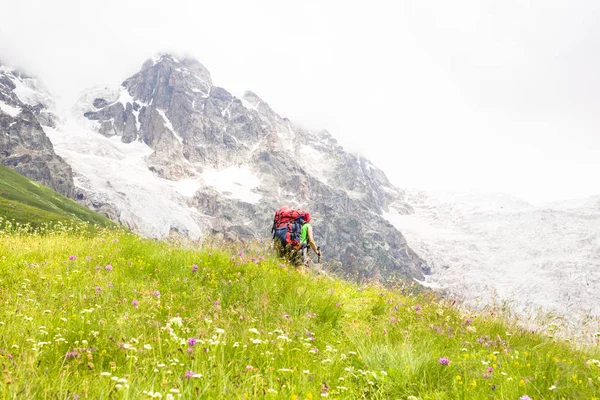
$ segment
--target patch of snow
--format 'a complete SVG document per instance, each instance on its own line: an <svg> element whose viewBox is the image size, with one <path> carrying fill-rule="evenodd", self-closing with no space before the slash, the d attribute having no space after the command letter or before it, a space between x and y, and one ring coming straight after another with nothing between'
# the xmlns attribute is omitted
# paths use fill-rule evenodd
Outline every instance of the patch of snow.
<svg viewBox="0 0 600 400"><path fill-rule="evenodd" d="M205 170L202 175L205 185L213 187L218 191L227 197L237 199L248 203L255 204L263 197L259 194L252 191L254 189L261 186L261 180L253 173L249 169L237 166L231 166L222 170Z"/></svg>
<svg viewBox="0 0 600 400"><path fill-rule="evenodd" d="M175 131L172 124L166 115L165 110L160 109L156 109L159 114L162 118L164 122L166 128L171 131L177 140L182 144L183 144L183 140Z"/></svg>
<svg viewBox="0 0 600 400"><path fill-rule="evenodd" d="M141 123L139 119L139 114L141 110L141 106L137 111L134 109L133 108L132 113L135 117L136 129L139 134L141 127Z"/></svg>
<svg viewBox="0 0 600 400"><path fill-rule="evenodd" d="M127 88L121 85L119 93L119 96L115 102L121 102L126 109L126 105L129 103L133 105L134 101L133 97L130 94Z"/></svg>
<svg viewBox="0 0 600 400"><path fill-rule="evenodd" d="M432 267L432 274L426 278L424 284L436 288L443 288L452 296L464 299L471 306L484 306L493 301L508 301L515 312L533 320L540 309L567 318L572 327L584 322L587 314L600 319L600 216L600 206L564 209L534 207L519 199L503 194L477 194L409 192L407 200L416 212L410 215L401 215L393 210L382 215L406 236L408 244ZM584 202L577 205L590 205Z"/></svg>
<svg viewBox="0 0 600 400"><path fill-rule="evenodd" d="M22 110L18 107L14 107L0 100L0 110L1 110L5 113L14 118L15 117L20 114Z"/></svg>
<svg viewBox="0 0 600 400"><path fill-rule="evenodd" d="M248 101L244 99L241 99L242 105L247 109L251 111L256 111L259 103L258 103L255 105L253 105Z"/></svg>
<svg viewBox="0 0 600 400"><path fill-rule="evenodd" d="M160 238L168 236L172 227L196 239L203 233L198 221L204 218L194 209L189 207L182 201L180 191L187 193L190 185L184 182L178 189L172 182L156 177L149 169L144 159L154 151L144 143L137 141L127 144L121 142L120 137L107 138L92 131L71 117L56 129L44 128L52 143L57 154L65 159L73 169L75 185L85 191L94 202L114 204L120 212L119 220L141 234L151 237Z"/></svg>
<svg viewBox="0 0 600 400"><path fill-rule="evenodd" d="M328 176L332 168L332 163L327 154L323 153L312 147L304 144L301 144L297 153L297 160L307 172L325 183L328 183Z"/></svg>
<svg viewBox="0 0 600 400"><path fill-rule="evenodd" d="M177 182L175 186L175 190L180 194L187 197L193 197L197 191L201 188L201 184L199 179L193 179L182 179Z"/></svg>

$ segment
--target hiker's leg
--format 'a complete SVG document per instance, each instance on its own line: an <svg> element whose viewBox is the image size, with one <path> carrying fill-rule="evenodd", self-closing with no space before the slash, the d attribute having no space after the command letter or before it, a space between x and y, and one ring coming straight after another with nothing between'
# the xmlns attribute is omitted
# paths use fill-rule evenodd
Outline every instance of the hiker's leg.
<svg viewBox="0 0 600 400"><path fill-rule="evenodd" d="M302 248L302 258L303 264L306 268L310 267L310 259L308 255L308 247L306 246Z"/></svg>

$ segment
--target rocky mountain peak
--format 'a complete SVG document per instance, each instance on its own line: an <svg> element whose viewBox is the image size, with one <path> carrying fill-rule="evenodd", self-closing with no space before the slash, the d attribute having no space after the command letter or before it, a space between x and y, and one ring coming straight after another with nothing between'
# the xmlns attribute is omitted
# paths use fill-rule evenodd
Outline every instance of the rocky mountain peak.
<svg viewBox="0 0 600 400"><path fill-rule="evenodd" d="M47 186L69 197L75 197L75 191L71 168L64 160L55 153L53 145L46 134L45 129L51 129L56 126L58 119L54 112L55 105L51 95L36 78L25 75L14 69L4 65L0 65L0 162L22 174Z"/></svg>
<svg viewBox="0 0 600 400"><path fill-rule="evenodd" d="M94 154L98 153L97 146L106 146L105 154L120 153L107 159L119 173L114 177L98 157L82 156L82 162L73 157L75 169L84 175L93 169L95 176L78 179L83 203L96 210L122 210L111 215L132 228L150 236L163 236L173 231L194 237L204 232L230 239L267 238L274 211L285 204L309 210L314 214L314 226L318 241L347 272L365 275L397 273L404 276L421 277L428 268L408 246L402 234L382 218L382 213L390 208L402 212L410 212L410 207L403 201L403 192L393 187L382 172L362 157L347 153L328 132L308 131L279 115L256 93L248 91L239 99L223 88L214 85L207 70L196 60L164 55L145 62L141 70L124 81L119 89L111 90L103 88L85 93L78 107L91 130L104 136L94 139ZM71 154L89 147L90 136L81 135L82 144L74 145L74 137L64 142ZM119 161L134 156L136 161ZM147 199L150 192L153 202Z"/></svg>

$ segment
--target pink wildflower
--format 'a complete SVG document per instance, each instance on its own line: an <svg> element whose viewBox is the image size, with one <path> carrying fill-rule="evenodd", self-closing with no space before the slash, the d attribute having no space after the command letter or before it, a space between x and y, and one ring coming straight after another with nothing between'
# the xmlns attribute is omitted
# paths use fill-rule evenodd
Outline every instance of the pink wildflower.
<svg viewBox="0 0 600 400"><path fill-rule="evenodd" d="M193 338L188 338L187 342L190 346L194 346L195 345L197 341L196 338L192 337Z"/></svg>
<svg viewBox="0 0 600 400"><path fill-rule="evenodd" d="M114 270L113 269L113 266L110 264L109 264L105 266L105 270L110 271Z"/></svg>
<svg viewBox="0 0 600 400"><path fill-rule="evenodd" d="M69 260L73 261L71 260L75 260L78 258L74 255L70 255L69 258Z"/></svg>
<svg viewBox="0 0 600 400"><path fill-rule="evenodd" d="M439 364L444 365L448 365L450 364L450 360L446 357L443 357L439 359Z"/></svg>
<svg viewBox="0 0 600 400"><path fill-rule="evenodd" d="M189 370L185 372L185 377L186 379L190 379L193 375L197 375L195 374L197 373Z"/></svg>

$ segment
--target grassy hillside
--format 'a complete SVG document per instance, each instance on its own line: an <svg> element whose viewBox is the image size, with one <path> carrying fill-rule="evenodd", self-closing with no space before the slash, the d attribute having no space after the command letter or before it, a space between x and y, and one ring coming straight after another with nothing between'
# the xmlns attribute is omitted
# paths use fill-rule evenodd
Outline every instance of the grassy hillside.
<svg viewBox="0 0 600 400"><path fill-rule="evenodd" d="M181 248L123 233L106 231L94 237L59 233L51 236L0 234L0 390L0 398L55 399L239 398L314 399L322 397L341 399L595 399L600 390L600 354L597 342L581 348L506 324L497 314L475 315L458 309L450 302L428 294L412 294L407 286L385 289L376 285L361 286L315 274L302 275L261 250L213 248L198 249Z"/></svg>
<svg viewBox="0 0 600 400"><path fill-rule="evenodd" d="M85 222L98 225L103 227L114 226L113 222L102 216L86 208L46 187L31 180L0 164L0 219L5 220L24 225L28 224L34 227L39 227L45 224L50 226L59 223Z"/></svg>

